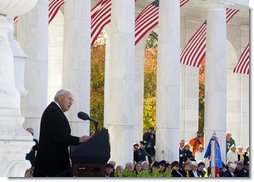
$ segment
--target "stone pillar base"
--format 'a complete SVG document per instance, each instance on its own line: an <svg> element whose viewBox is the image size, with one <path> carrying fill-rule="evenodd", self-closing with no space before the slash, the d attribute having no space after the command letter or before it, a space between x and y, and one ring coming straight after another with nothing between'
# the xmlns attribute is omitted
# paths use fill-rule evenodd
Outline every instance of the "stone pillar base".
<svg viewBox="0 0 254 182"><path fill-rule="evenodd" d="M19 116L0 116L0 165L0 176L5 177L24 177L25 173L26 170L31 167L31 165L29 161L25 160L26 155L31 149L34 144L32 136L21 127L21 123L23 122L23 117ZM4 109L0 109L1 112Z"/></svg>

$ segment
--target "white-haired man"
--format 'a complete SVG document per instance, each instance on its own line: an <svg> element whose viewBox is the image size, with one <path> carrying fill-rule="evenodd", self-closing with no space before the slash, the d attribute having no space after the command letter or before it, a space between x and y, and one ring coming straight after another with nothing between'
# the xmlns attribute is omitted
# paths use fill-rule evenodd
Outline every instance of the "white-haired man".
<svg viewBox="0 0 254 182"><path fill-rule="evenodd" d="M41 120L40 135L37 156L36 155L34 174L35 177L47 177L64 176L62 177L70 176L70 160L68 148L71 145L78 145L84 142L89 139L89 136L76 137L71 135L71 131L69 123L64 113L69 110L73 103L73 96L71 91L66 89L60 89L56 94L53 102L51 102L45 110L42 116Z"/></svg>

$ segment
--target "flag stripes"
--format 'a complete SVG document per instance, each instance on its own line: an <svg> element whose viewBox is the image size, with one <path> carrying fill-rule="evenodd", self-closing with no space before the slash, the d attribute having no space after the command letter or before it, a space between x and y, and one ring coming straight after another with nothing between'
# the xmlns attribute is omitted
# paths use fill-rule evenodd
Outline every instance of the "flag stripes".
<svg viewBox="0 0 254 182"><path fill-rule="evenodd" d="M140 14L136 17L135 22L135 45L150 31L156 26L158 25L159 19L159 6L156 5L156 0L150 4L145 8L142 10ZM181 7L190 0L180 0L180 7Z"/></svg>
<svg viewBox="0 0 254 182"><path fill-rule="evenodd" d="M206 39L206 33L207 25L206 20L194 35L193 35L186 46L182 52L180 56L180 63L186 65L195 67L199 67L199 65L201 61L205 55Z"/></svg>
<svg viewBox="0 0 254 182"><path fill-rule="evenodd" d="M101 0L98 4L97 3L93 9L92 8L91 19L91 44L92 46L103 29L111 20L111 0Z"/></svg>
<svg viewBox="0 0 254 182"><path fill-rule="evenodd" d="M233 71L234 73L249 74L249 44L248 44L242 53L238 62Z"/></svg>
<svg viewBox="0 0 254 182"><path fill-rule="evenodd" d="M54 18L61 7L64 3L64 0L50 0L49 2L48 17L49 17L48 24L50 24L50 23Z"/></svg>
<svg viewBox="0 0 254 182"><path fill-rule="evenodd" d="M186 65L194 67L199 67L201 62L203 59L205 55L206 51L206 33L207 25L206 20L202 25L197 31L191 38L188 42L184 49L181 53L180 58L180 63ZM227 8L226 11L226 23L230 21L235 14L240 10L236 9L231 9Z"/></svg>

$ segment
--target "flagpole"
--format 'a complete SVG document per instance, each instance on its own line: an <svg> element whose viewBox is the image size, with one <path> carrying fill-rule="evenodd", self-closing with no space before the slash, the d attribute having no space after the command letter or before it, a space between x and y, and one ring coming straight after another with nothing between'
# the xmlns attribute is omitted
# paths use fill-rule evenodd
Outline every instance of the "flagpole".
<svg viewBox="0 0 254 182"><path fill-rule="evenodd" d="M215 177L215 173L216 161L215 162L216 158L215 145L215 139L216 135L215 130L211 139L211 155L210 160L211 158L211 177Z"/></svg>

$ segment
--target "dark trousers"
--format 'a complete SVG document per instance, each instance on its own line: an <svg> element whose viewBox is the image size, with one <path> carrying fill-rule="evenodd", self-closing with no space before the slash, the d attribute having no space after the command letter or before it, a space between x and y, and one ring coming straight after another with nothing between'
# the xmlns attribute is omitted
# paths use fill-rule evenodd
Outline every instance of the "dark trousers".
<svg viewBox="0 0 254 182"><path fill-rule="evenodd" d="M153 148L148 147L150 148L146 148L146 151L148 155L147 154L149 163L150 164L153 162L155 154L155 149Z"/></svg>

